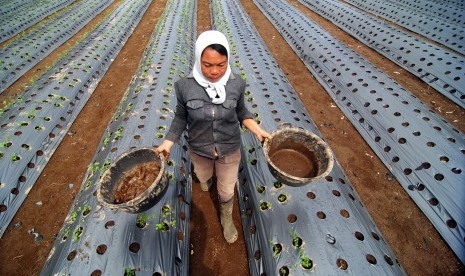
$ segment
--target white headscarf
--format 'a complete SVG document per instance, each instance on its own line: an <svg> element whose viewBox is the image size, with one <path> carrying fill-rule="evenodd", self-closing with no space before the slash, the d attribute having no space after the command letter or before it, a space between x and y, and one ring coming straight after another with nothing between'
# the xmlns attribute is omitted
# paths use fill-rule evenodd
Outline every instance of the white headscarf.
<svg viewBox="0 0 465 276"><path fill-rule="evenodd" d="M203 87L204 87L209 97L212 99L212 103L217 104L222 104L226 97L225 86L229 78L231 73L231 69L229 63L229 45L227 40L225 36L220 31L211 30L201 33L197 39L195 46L195 62L193 70L193 75L195 80ZM213 83L203 76L201 69L201 56L204 49L213 44L219 44L225 47L227 51L228 55L228 63L226 72L224 76L216 82Z"/></svg>

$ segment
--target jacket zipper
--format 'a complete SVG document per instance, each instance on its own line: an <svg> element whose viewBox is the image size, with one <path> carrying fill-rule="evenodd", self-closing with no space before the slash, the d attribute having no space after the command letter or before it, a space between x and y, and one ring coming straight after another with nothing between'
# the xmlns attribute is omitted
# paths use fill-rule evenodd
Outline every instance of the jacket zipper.
<svg viewBox="0 0 465 276"><path fill-rule="evenodd" d="M215 116L215 106L212 106L212 119L214 122ZM218 158L218 154L216 148L216 144L214 147L214 157L217 158Z"/></svg>

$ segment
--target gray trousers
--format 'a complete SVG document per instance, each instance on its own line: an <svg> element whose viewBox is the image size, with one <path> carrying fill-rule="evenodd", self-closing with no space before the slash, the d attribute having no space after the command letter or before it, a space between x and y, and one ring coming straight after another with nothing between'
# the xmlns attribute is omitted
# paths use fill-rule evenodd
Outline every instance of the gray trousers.
<svg viewBox="0 0 465 276"><path fill-rule="evenodd" d="M231 154L217 159L212 159L201 156L189 151L189 154L194 167L194 171L199 181L202 183L206 182L213 177L214 170L217 178L217 185L218 195L220 199L220 202L228 202L234 195L235 187L238 177L238 171L241 158L240 148L238 149Z"/></svg>

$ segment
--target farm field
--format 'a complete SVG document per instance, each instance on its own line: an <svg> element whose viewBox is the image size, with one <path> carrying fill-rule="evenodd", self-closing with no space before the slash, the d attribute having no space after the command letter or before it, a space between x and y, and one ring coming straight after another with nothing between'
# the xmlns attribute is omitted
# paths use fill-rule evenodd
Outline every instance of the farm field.
<svg viewBox="0 0 465 276"><path fill-rule="evenodd" d="M410 275L464 275L464 266L428 219L355 128L277 30L259 9L252 0L242 0L241 3L280 68L289 80L313 121L331 148L337 160L349 179L364 206L381 232L402 268ZM11 221L0 240L1 257L0 262L0 275L38 275L42 270L63 224L86 178L86 173L107 127L136 71L152 32L159 21L169 0L151 1L139 23L103 76L65 135ZM245 239L242 235L235 244L229 246L223 239L221 229L217 216L216 199L213 193L202 193L195 181L192 185L192 203L190 213L190 238L189 275L245 275L250 274ZM461 132L465 132L465 110L430 87L421 80L358 41L327 20L311 11L296 0L287 1L335 37L367 60L413 94L422 102ZM1 102L6 102L21 95L22 91L58 60L110 13L118 8L125 1L115 1L74 36L32 68L0 95ZM197 33L211 28L209 0L198 0L197 5ZM237 228L242 224L236 197L234 217ZM39 233L42 237L38 241L33 233ZM9 41L0 44L0 48L5 47Z"/></svg>

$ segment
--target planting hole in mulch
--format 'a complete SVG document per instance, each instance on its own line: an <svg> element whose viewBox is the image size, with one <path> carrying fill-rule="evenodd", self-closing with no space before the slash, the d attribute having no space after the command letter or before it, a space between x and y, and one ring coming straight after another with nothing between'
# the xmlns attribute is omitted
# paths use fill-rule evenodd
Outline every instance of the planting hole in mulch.
<svg viewBox="0 0 465 276"><path fill-rule="evenodd" d="M297 216L295 214L292 214L288 215L288 222L291 223L295 223L297 220Z"/></svg>
<svg viewBox="0 0 465 276"><path fill-rule="evenodd" d="M136 226L139 228L144 228L147 224L147 215L145 214L141 214L140 216L139 214L136 220Z"/></svg>
<svg viewBox="0 0 465 276"><path fill-rule="evenodd" d="M373 255L369 254L367 254L366 257L367 261L371 264L375 265L377 264L377 260L376 259Z"/></svg>
<svg viewBox="0 0 465 276"><path fill-rule="evenodd" d="M280 203L284 203L287 199L287 195L283 194L281 194L278 196L278 200Z"/></svg>
<svg viewBox="0 0 465 276"><path fill-rule="evenodd" d="M273 254L276 256L280 254L282 250L282 245L278 243L277 243L273 245Z"/></svg>
<svg viewBox="0 0 465 276"><path fill-rule="evenodd" d="M280 268L279 271L279 275L281 276L285 276L289 275L289 268L286 266L284 266Z"/></svg>
<svg viewBox="0 0 465 276"><path fill-rule="evenodd" d="M69 261L73 260L77 254L77 252L78 251L74 250L72 251L68 254L67 259Z"/></svg>
<svg viewBox="0 0 465 276"><path fill-rule="evenodd" d="M276 189L280 189L282 187L282 183L278 181L275 181L277 182L273 182L275 183L273 184Z"/></svg>
<svg viewBox="0 0 465 276"><path fill-rule="evenodd" d="M298 237L299 236L294 236L292 239L292 245L296 248L300 248L302 246L303 242L302 238Z"/></svg>
<svg viewBox="0 0 465 276"><path fill-rule="evenodd" d="M364 236L361 232L357 231L354 233L354 234L357 239L361 241L365 240L364 239Z"/></svg>
<svg viewBox="0 0 465 276"><path fill-rule="evenodd" d="M102 275L102 271L100 270L94 270L91 274L91 276L98 276Z"/></svg>
<svg viewBox="0 0 465 276"><path fill-rule="evenodd" d="M313 266L313 262L310 258L306 257L303 257L301 260L301 265L303 269L311 269Z"/></svg>
<svg viewBox="0 0 465 276"><path fill-rule="evenodd" d="M107 229L115 225L115 222L112 220L109 221L105 223L105 228Z"/></svg>
<svg viewBox="0 0 465 276"><path fill-rule="evenodd" d="M98 246L96 250L96 251L99 255L103 255L106 251L107 250L107 246L104 244L102 244Z"/></svg>
<svg viewBox="0 0 465 276"><path fill-rule="evenodd" d="M132 253L137 253L140 249L140 244L136 242L134 242L130 244L129 249Z"/></svg>
<svg viewBox="0 0 465 276"><path fill-rule="evenodd" d="M133 169L125 173L122 178L118 183L117 188L114 194L114 203L118 204L127 202L133 199L146 190L154 182L158 175L160 171L161 166L155 162L150 162L135 166Z"/></svg>
<svg viewBox="0 0 465 276"><path fill-rule="evenodd" d="M317 217L321 219L325 219L326 218L326 214L324 212L320 211L317 212Z"/></svg>
<svg viewBox="0 0 465 276"><path fill-rule="evenodd" d="M337 263L336 261L338 268L340 268L342 270L347 270L348 266L347 262L343 259L337 259Z"/></svg>
<svg viewBox="0 0 465 276"><path fill-rule="evenodd" d="M260 210L264 211L270 209L271 207L271 203L267 201L262 201L264 202L261 202L259 206L260 206Z"/></svg>
<svg viewBox="0 0 465 276"><path fill-rule="evenodd" d="M394 264L392 260L389 256L385 255L384 254L384 258L387 263L392 266Z"/></svg>

